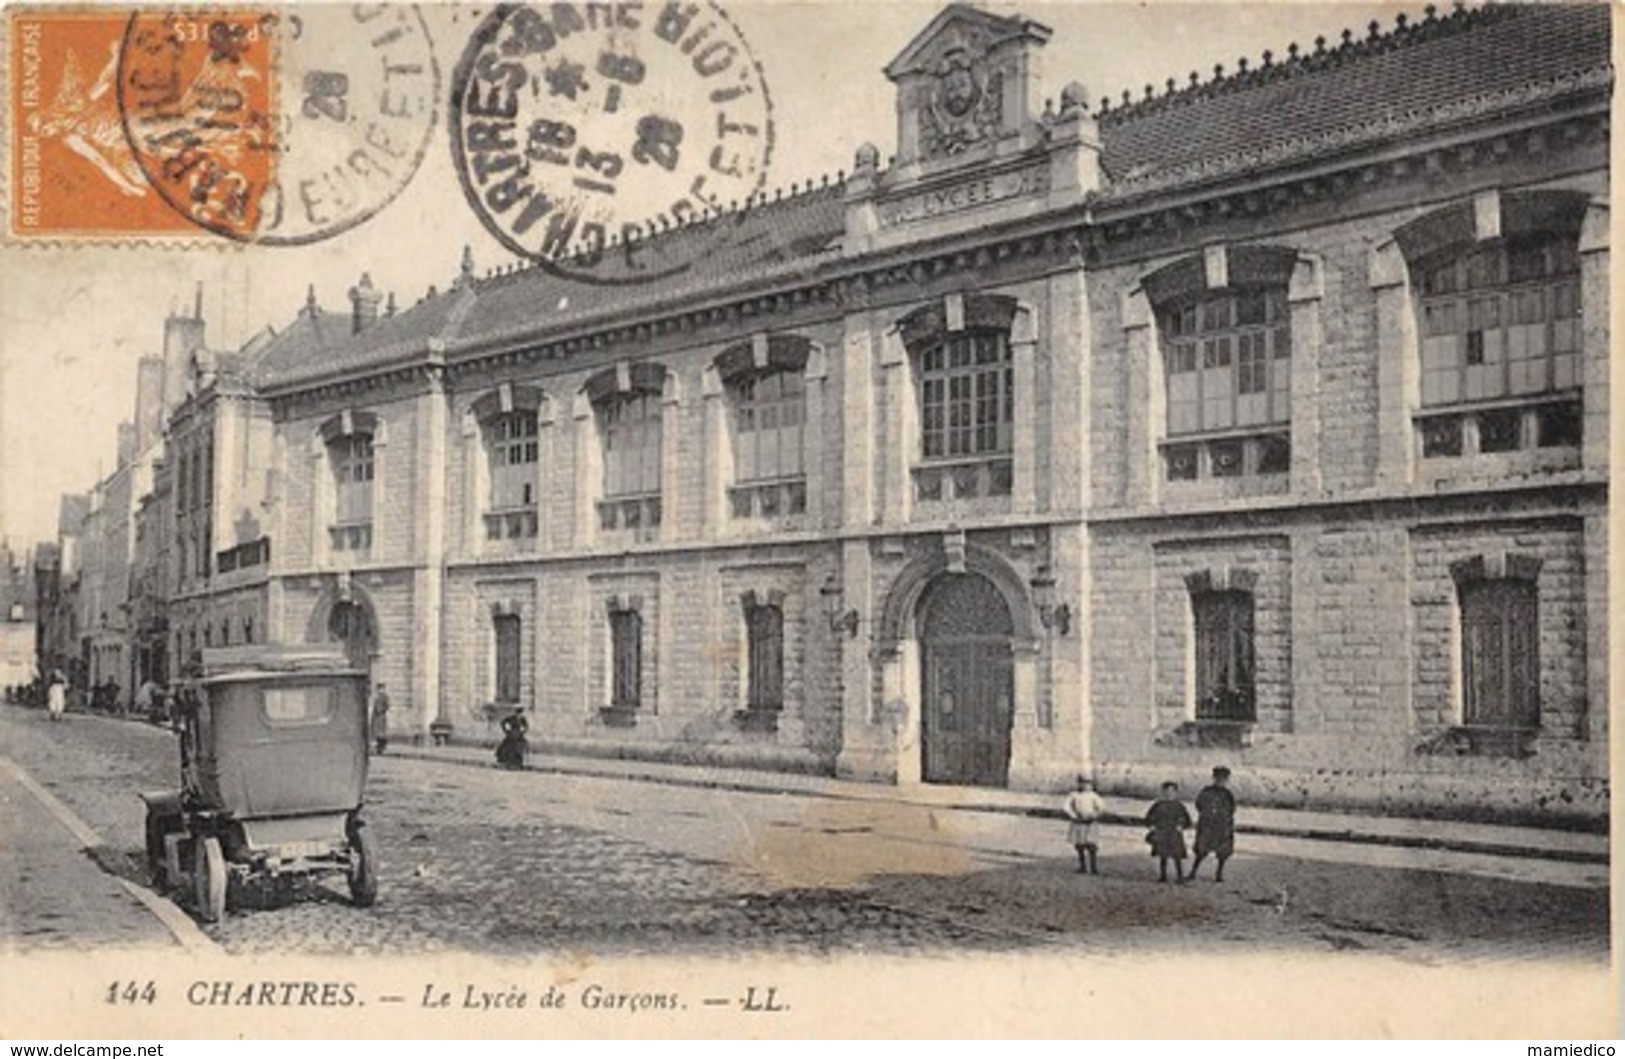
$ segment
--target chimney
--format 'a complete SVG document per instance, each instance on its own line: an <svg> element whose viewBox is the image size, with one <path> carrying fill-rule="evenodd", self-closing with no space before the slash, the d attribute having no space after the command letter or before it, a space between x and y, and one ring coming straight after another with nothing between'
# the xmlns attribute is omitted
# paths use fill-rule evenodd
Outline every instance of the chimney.
<svg viewBox="0 0 1625 1059"><path fill-rule="evenodd" d="M378 319L382 296L374 287L368 273L364 273L356 287L351 288L349 295L352 302L352 333L358 334L375 323Z"/></svg>
<svg viewBox="0 0 1625 1059"><path fill-rule="evenodd" d="M137 428L135 424L130 422L122 422L117 425L117 462L119 467L124 467L133 462L137 452Z"/></svg>
<svg viewBox="0 0 1625 1059"><path fill-rule="evenodd" d="M144 356L138 362L135 417L137 452L144 451L162 434L164 426L164 409L163 405L165 374L164 360L160 357Z"/></svg>
<svg viewBox="0 0 1625 1059"><path fill-rule="evenodd" d="M187 317L171 314L165 321L163 358L164 362L163 419L185 399L188 391L189 366L192 353L205 345L205 324L200 315ZM198 289L196 311L201 313L201 283Z"/></svg>

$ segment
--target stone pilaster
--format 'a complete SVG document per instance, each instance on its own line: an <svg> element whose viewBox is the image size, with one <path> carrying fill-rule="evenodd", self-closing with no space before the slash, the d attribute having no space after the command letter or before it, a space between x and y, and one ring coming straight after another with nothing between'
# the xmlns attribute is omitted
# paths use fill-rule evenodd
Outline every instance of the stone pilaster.
<svg viewBox="0 0 1625 1059"><path fill-rule="evenodd" d="M882 523L895 526L906 524L911 515L913 489L910 474L917 433L913 428L916 417L908 355L896 330L888 328L879 336L883 415L882 434Z"/></svg>
<svg viewBox="0 0 1625 1059"><path fill-rule="evenodd" d="M842 389L844 441L842 504L843 524L849 527L869 526L875 510L874 449L876 433L873 378L876 339L874 315L869 312L859 312L847 317L843 357L843 385Z"/></svg>
<svg viewBox="0 0 1625 1059"><path fill-rule="evenodd" d="M1378 426L1377 483L1388 488L1401 488L1411 482L1415 432L1410 418L1418 391L1418 352L1405 263L1396 242L1391 239L1371 250L1370 285L1377 304ZM1299 414L1298 393L1293 392L1294 415ZM1294 450L1294 468L1299 463ZM1314 382L1318 385L1318 370Z"/></svg>
<svg viewBox="0 0 1625 1059"><path fill-rule="evenodd" d="M725 388L714 365L707 365L702 372L703 448L701 522L703 536L707 539L716 539L726 535L729 526L727 490L731 477L731 454L728 439Z"/></svg>
<svg viewBox="0 0 1625 1059"><path fill-rule="evenodd" d="M441 680L442 618L445 601L446 528L448 499L446 475L447 465L448 402L442 369L431 366L427 390L415 400L418 445L416 479L422 485L416 506L417 552L413 585L413 656L409 663L412 701L408 705L420 738L427 738L430 723L437 718L444 689Z"/></svg>

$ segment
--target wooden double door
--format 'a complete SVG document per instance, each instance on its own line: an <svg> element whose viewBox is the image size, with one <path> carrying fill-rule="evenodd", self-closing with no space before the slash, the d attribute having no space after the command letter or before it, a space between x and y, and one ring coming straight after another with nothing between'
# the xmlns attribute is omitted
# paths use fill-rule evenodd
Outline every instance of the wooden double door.
<svg viewBox="0 0 1625 1059"><path fill-rule="evenodd" d="M949 575L939 578L922 601L919 625L922 651L922 776L926 782L959 785L1005 787L1008 783L1013 703L1013 637L1009 609L999 591L986 579L974 574Z"/></svg>

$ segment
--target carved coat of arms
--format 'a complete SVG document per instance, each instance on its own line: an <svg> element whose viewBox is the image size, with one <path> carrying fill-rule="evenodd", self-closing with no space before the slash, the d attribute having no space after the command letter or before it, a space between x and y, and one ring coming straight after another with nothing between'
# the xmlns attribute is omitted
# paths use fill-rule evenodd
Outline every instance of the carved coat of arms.
<svg viewBox="0 0 1625 1059"><path fill-rule="evenodd" d="M998 132L1002 119L1002 75L997 71L989 70L984 59L962 45L947 48L935 65L925 101L919 112L921 124L921 151L927 157L953 155L992 139Z"/></svg>

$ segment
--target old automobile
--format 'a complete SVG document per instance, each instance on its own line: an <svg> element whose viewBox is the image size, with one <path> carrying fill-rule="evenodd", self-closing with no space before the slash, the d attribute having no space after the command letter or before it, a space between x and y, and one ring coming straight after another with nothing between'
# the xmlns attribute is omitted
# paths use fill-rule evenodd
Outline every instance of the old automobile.
<svg viewBox="0 0 1625 1059"><path fill-rule="evenodd" d="M181 784L178 790L142 793L147 806L145 851L158 889L191 888L198 917L206 923L221 920L230 899L255 889L289 889L297 880L343 874L353 903L364 908L376 900L376 855L361 811L368 764L367 674L352 667L341 651L321 645L289 647L259 646L206 650L174 694L173 721L179 739Z"/></svg>

